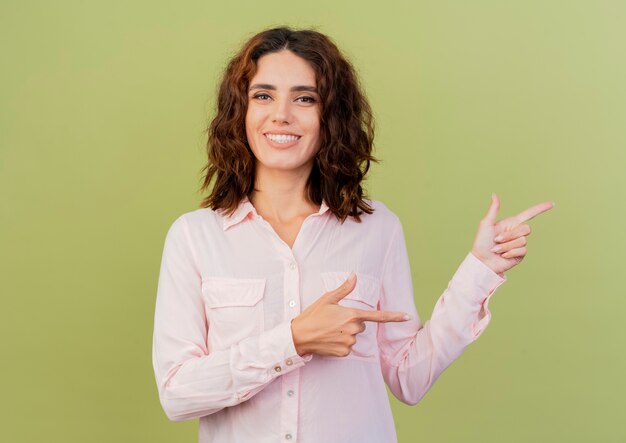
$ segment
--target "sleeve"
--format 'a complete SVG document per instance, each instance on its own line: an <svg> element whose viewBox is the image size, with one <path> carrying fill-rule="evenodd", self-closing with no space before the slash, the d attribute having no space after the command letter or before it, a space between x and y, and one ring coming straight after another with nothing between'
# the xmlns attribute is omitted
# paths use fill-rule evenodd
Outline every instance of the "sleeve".
<svg viewBox="0 0 626 443"><path fill-rule="evenodd" d="M214 413L226 407L236 405L251 398L278 377L299 368L312 358L311 354L301 356L297 354L293 340L290 321L283 322L273 328L242 340L226 349L209 351L207 343L207 320L201 295L201 276L193 253L187 223L182 215L171 226L166 236L159 276L155 310L152 354L153 366L161 404L169 420L178 421L196 418Z"/></svg>
<svg viewBox="0 0 626 443"><path fill-rule="evenodd" d="M460 356L466 347L480 336L487 326L491 318L488 302L498 286L507 280L503 273L497 274L470 252L464 259L436 304L430 320L422 325L414 303L410 268L403 231L399 219L384 263L380 310L405 311L411 316L411 320L404 322L379 323L377 336L380 352L380 362L385 381L397 399L411 405L417 404L440 375L454 360Z"/></svg>

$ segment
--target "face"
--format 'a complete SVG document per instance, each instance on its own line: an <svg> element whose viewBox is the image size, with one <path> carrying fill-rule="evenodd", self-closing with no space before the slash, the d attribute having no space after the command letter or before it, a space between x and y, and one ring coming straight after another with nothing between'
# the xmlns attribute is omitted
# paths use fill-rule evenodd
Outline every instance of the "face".
<svg viewBox="0 0 626 443"><path fill-rule="evenodd" d="M287 50L263 55L257 62L257 72L250 82L248 93L248 105L245 122L247 139L250 147L256 158L256 172L262 174L268 171L275 172L282 171L308 175L313 165L313 159L319 148L320 116L320 100L316 88L316 77L313 69L306 60Z"/></svg>

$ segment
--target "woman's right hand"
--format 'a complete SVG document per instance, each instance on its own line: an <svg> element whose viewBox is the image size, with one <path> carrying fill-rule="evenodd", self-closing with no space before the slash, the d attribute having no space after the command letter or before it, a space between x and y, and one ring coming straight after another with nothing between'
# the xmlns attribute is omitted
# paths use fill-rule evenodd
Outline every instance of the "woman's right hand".
<svg viewBox="0 0 626 443"><path fill-rule="evenodd" d="M406 313L386 311L371 311L341 306L337 303L353 290L356 285L356 276L353 272L344 283L336 289L326 293L308 307L298 316L292 320L291 326L294 343L297 353L301 356L311 353L341 357L346 356L351 352L351 348L356 342L356 335L365 330L365 321L386 322L402 322L410 319Z"/></svg>

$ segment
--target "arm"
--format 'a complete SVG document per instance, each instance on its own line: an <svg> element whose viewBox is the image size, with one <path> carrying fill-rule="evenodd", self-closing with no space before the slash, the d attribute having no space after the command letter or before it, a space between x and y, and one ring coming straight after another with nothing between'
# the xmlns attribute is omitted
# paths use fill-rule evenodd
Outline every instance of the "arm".
<svg viewBox="0 0 626 443"><path fill-rule="evenodd" d="M291 322L287 321L257 335L248 337L226 349L209 351L207 343L207 323L201 293L201 276L191 246L187 224L183 215L173 223L166 236L159 277L155 313L152 358L160 400L167 416L174 421L188 420L211 414L249 399L278 377L299 367L311 359L311 355L300 357L296 352L291 331Z"/></svg>
<svg viewBox="0 0 626 443"><path fill-rule="evenodd" d="M396 397L405 403L416 404L424 395L447 366L460 356L466 347L483 333L491 318L488 303L495 290L506 281L504 272L519 264L526 254L527 237L530 233L530 228L525 222L553 208L555 202L544 202L533 206L516 215L496 221L500 205L499 197L493 192L489 210L480 221L471 251L465 258L437 302L430 321L422 326L414 306L410 269L402 230L399 219L385 260L383 276L383 292L380 303L382 309L400 310L412 313L414 320L404 323L379 325L378 337L383 375L386 382Z"/></svg>
<svg viewBox="0 0 626 443"><path fill-rule="evenodd" d="M379 323L377 338L380 350L380 362L384 378L391 391L400 401L413 405L417 404L440 375L464 350L468 345L480 336L488 324L491 316L487 306L490 298L498 286L507 280L504 274L497 274L472 254L468 253L436 304L430 320L422 325L414 304L410 269L402 227L398 220L385 261L383 275L383 289L380 302L380 309L387 310L404 311L412 315L412 320L402 323Z"/></svg>

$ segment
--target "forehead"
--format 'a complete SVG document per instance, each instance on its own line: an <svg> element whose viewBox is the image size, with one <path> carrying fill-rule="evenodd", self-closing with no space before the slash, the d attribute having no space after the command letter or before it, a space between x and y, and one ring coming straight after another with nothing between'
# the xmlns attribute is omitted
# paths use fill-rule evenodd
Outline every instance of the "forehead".
<svg viewBox="0 0 626 443"><path fill-rule="evenodd" d="M316 86L316 77L315 72L308 61L288 50L281 51L267 54L259 58L257 62L257 70L250 83L264 83L276 85L305 85Z"/></svg>

